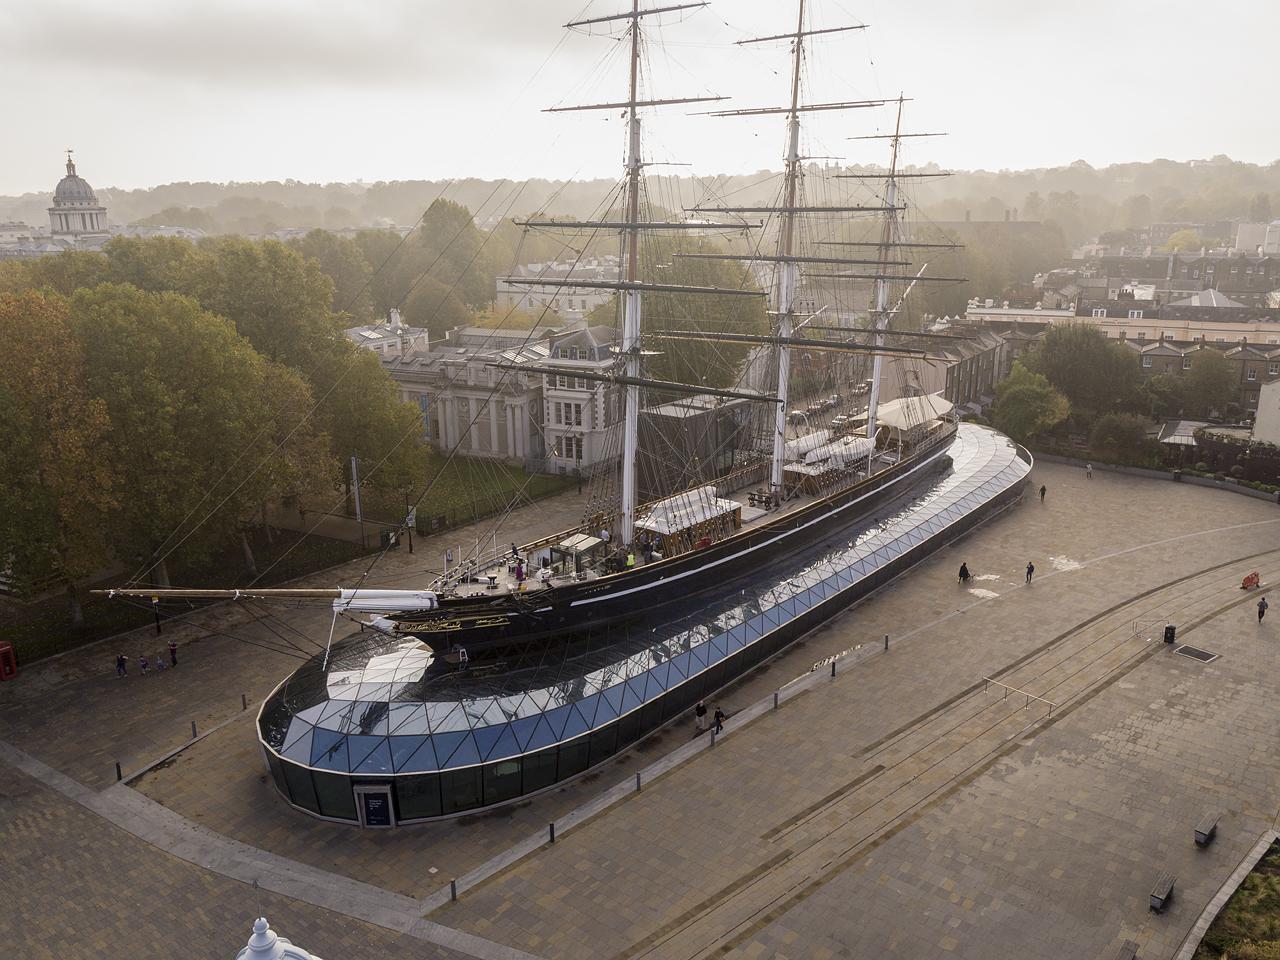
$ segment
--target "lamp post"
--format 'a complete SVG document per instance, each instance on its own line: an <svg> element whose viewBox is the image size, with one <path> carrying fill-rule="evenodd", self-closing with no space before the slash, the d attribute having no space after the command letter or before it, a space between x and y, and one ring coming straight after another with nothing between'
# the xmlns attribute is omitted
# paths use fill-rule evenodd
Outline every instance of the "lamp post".
<svg viewBox="0 0 1280 960"><path fill-rule="evenodd" d="M404 489L405 513L405 524L408 541L409 555L414 554L413 537L413 529L416 523L416 506L411 508L409 504L409 488Z"/></svg>

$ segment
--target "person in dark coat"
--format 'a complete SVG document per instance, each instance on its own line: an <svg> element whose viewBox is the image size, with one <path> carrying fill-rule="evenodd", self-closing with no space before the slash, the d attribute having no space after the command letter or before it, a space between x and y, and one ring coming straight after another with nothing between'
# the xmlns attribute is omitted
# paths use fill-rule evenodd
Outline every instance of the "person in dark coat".
<svg viewBox="0 0 1280 960"><path fill-rule="evenodd" d="M1039 496L1042 503L1044 502L1047 490L1046 486L1042 484L1039 490Z"/></svg>
<svg viewBox="0 0 1280 960"><path fill-rule="evenodd" d="M176 667L178 665L177 652L178 649L176 641L171 640L168 644L168 649L170 660L171 667Z"/></svg>
<svg viewBox="0 0 1280 960"><path fill-rule="evenodd" d="M717 706L714 713L714 732L719 735L723 730L723 725L726 718L726 715L722 709L718 706Z"/></svg>
<svg viewBox="0 0 1280 960"><path fill-rule="evenodd" d="M118 655L116 662L116 669L117 677L127 677L127 667L128 657L122 653Z"/></svg>
<svg viewBox="0 0 1280 960"><path fill-rule="evenodd" d="M1258 622L1261 623L1269 606L1265 596L1259 599L1257 606L1258 616Z"/></svg>
<svg viewBox="0 0 1280 960"><path fill-rule="evenodd" d="M707 719L706 721L707 710L705 702L700 700L695 707L695 719L696 733L699 734L705 731L707 726Z"/></svg>
<svg viewBox="0 0 1280 960"><path fill-rule="evenodd" d="M1031 583L1035 569L1033 563L1029 562L1026 567L1026 583Z"/></svg>
<svg viewBox="0 0 1280 960"><path fill-rule="evenodd" d="M962 562L959 570L958 581L963 584L967 584L971 577L970 573L967 567L967 564Z"/></svg>

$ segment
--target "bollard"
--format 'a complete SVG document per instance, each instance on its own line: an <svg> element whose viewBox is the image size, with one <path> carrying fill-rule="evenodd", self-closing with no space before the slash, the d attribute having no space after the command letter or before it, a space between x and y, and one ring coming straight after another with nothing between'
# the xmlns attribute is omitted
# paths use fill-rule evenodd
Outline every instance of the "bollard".
<svg viewBox="0 0 1280 960"><path fill-rule="evenodd" d="M776 710L779 706L779 692L774 690L773 697L773 708Z"/></svg>
<svg viewBox="0 0 1280 960"><path fill-rule="evenodd" d="M717 735L714 726L711 731L710 747L714 748L716 741L716 737Z"/></svg>
<svg viewBox="0 0 1280 960"><path fill-rule="evenodd" d="M247 709L247 695L242 692L242 711Z"/></svg>
<svg viewBox="0 0 1280 960"><path fill-rule="evenodd" d="M642 788L641 785L641 774L638 770L635 775L635 786L636 792L640 792Z"/></svg>
<svg viewBox="0 0 1280 960"><path fill-rule="evenodd" d="M555 825L553 821L549 825L549 835L550 843L553 844L555 843Z"/></svg>
<svg viewBox="0 0 1280 960"><path fill-rule="evenodd" d="M885 634L884 637L884 650L887 652L889 649L889 635Z"/></svg>
<svg viewBox="0 0 1280 960"><path fill-rule="evenodd" d="M836 661L834 660L830 663L831 670L830 674L833 679L836 675Z"/></svg>
<svg viewBox="0 0 1280 960"><path fill-rule="evenodd" d="M116 760L115 765L115 770L117 782L122 781L122 771L120 762Z"/></svg>
<svg viewBox="0 0 1280 960"><path fill-rule="evenodd" d="M197 728L196 723L193 719L191 722L191 737L193 740L197 738Z"/></svg>
<svg viewBox="0 0 1280 960"><path fill-rule="evenodd" d="M456 879L450 879L450 897L451 901L456 902L458 898L457 891L457 883Z"/></svg>

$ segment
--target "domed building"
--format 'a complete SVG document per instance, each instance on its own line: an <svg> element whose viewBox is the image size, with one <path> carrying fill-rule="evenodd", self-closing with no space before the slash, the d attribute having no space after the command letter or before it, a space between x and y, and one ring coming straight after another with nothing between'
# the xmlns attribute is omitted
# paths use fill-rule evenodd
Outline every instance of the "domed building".
<svg viewBox="0 0 1280 960"><path fill-rule="evenodd" d="M77 174L75 165L68 150L65 175L55 189L52 206L48 209L52 237L75 239L83 236L107 234L106 209L99 201L97 196L90 184Z"/></svg>

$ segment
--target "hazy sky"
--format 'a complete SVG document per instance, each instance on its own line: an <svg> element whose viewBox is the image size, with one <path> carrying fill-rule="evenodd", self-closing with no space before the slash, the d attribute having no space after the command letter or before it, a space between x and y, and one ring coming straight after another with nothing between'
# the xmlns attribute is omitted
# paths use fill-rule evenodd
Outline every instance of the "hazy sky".
<svg viewBox="0 0 1280 960"><path fill-rule="evenodd" d="M622 128L616 113L544 114L540 109L558 103L614 101L624 91L624 44L560 28L567 19L615 12L627 0L371 0L344 3L331 0L41 0L0 3L0 89L6 90L0 194L50 190L62 172L62 149L74 146L81 173L95 186L137 187L182 180L361 180L612 176L620 168ZM813 27L865 21L869 29L822 40L811 51L809 97L816 102L908 94L908 128L949 131L948 137L915 142L908 159L961 168L1011 168L1165 158L1183 160L1220 154L1260 163L1280 158L1280 125L1274 122L1270 79L1280 15L1279 0L1241 0L1216 6L1197 0L811 0ZM651 96L727 95L733 108L783 103L787 69L785 44L733 47L733 39L794 29L792 0L720 0L702 11L661 17L648 61ZM689 116L667 108L647 123L646 145L652 160L690 162L695 173L744 172L777 167L783 143L780 118L722 119ZM877 161L884 145L845 138L885 128L883 111L821 115L809 126L807 153Z"/></svg>

